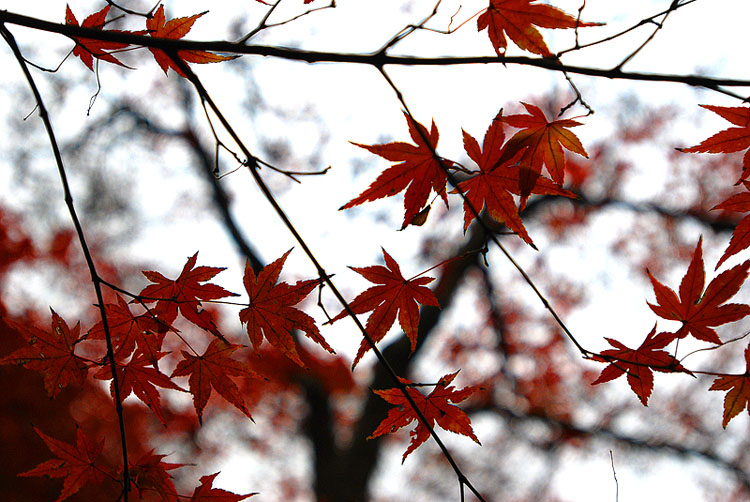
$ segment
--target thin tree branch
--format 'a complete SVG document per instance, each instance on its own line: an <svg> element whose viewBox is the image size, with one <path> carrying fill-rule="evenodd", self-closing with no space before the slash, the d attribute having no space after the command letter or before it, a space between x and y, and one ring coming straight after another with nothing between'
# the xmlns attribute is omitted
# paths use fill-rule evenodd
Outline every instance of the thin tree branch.
<svg viewBox="0 0 750 502"><path fill-rule="evenodd" d="M115 407L118 419L123 465L123 486L121 496L127 502L130 488L130 481L126 434L123 409L110 330L101 286L102 280L97 271L85 237L83 229L74 206L72 193L70 189L64 164L49 116L41 95L13 36L7 29L4 24L0 22L0 32L12 50L24 74L36 101L39 114L47 132L58 170L64 194L64 199L77 234L91 277L95 291L107 348L107 359L112 375L112 388L115 400Z"/></svg>
<svg viewBox="0 0 750 502"><path fill-rule="evenodd" d="M379 67L386 65L413 66L441 66L475 64L513 64L610 79L653 82L670 82L705 88L743 100L743 96L723 88L728 87L750 87L750 80L709 77L699 75L629 72L618 69L604 69L563 64L551 58L536 58L520 56L437 57L429 58L414 56L393 56L379 53L359 54L305 50L261 45L247 45L223 41L194 41L182 39L166 39L109 30L100 30L50 22L6 11L0 11L0 23L8 23L60 34L73 38L80 37L106 41L114 41L146 47L158 48L166 51L189 50L204 50L237 55L257 55L312 63L323 62L364 64Z"/></svg>
<svg viewBox="0 0 750 502"><path fill-rule="evenodd" d="M460 187L459 182L437 153L421 128L416 128L423 141L432 151L434 157L443 169L450 184L461 197L464 203L482 227L488 234L489 238L502 252L528 284L559 326L584 357L590 357L595 354L581 345L528 274L518 263L506 248L497 238L495 234L481 217L479 212L468 200ZM409 109L401 92L382 67L378 67L380 72L394 91L399 101L410 118L416 123L416 120Z"/></svg>
<svg viewBox="0 0 750 502"><path fill-rule="evenodd" d="M334 295L370 345L380 364L387 368L395 385L399 388L421 423L426 427L462 483L466 483L474 492L478 499L484 502L479 492L474 489L455 461L447 448L423 413L416 404L397 374L377 346L350 306L319 262L277 201L260 175L255 157L244 144L215 103L201 82L191 69L179 57L176 51L168 50L167 54L184 73L188 79L195 87L201 99L206 101L225 129L248 159L248 168L253 178L269 203L306 254L313 265L322 281L328 285Z"/></svg>

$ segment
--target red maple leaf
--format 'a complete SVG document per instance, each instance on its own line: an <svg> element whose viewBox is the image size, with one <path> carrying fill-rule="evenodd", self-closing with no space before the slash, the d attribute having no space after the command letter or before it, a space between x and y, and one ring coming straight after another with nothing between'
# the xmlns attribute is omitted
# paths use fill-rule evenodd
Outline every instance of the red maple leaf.
<svg viewBox="0 0 750 502"><path fill-rule="evenodd" d="M750 148L750 107L727 107L708 105L700 105L700 106L717 114L738 127L731 127L713 135L697 145L689 148L678 148L679 151L687 153L732 153ZM743 172L739 180L747 179L750 175L750 149L745 152L743 159Z"/></svg>
<svg viewBox="0 0 750 502"><path fill-rule="evenodd" d="M365 328L374 342L378 342L386 335L398 316L400 326L411 342L412 352L416 346L420 314L418 304L439 307L439 303L433 292L425 286L435 279L430 277L418 277L408 280L404 278L397 263L386 251L382 249L386 267L380 265L368 267L350 267L369 281L376 284L358 295L349 305L353 312L357 314L373 311L368 318ZM370 343L364 338L351 367L354 368L366 351L371 349ZM344 309L330 321L331 323L348 316Z"/></svg>
<svg viewBox="0 0 750 502"><path fill-rule="evenodd" d="M709 390L724 391L728 391L724 401L724 409L722 425L725 429L729 422L746 408L750 411L748 407L750 404L750 345L745 349L746 372L741 375L726 375L717 377L713 383Z"/></svg>
<svg viewBox="0 0 750 502"><path fill-rule="evenodd" d="M219 473L218 472L213 474L200 477L200 486L196 487L192 496L191 501L196 502L239 502L257 494L258 493L253 493L242 495L232 493L222 489L212 487L214 480Z"/></svg>
<svg viewBox="0 0 750 502"><path fill-rule="evenodd" d="M296 348L296 343L291 333L295 330L300 330L330 353L335 353L319 332L314 319L294 306L301 302L319 283L317 279L301 281L293 285L277 282L284 263L291 249L278 259L268 265L256 276L249 262L245 266L244 284L249 296L249 305L238 313L242 324L247 324L246 329L254 349L258 350L264 337L275 347L299 365L304 366Z"/></svg>
<svg viewBox="0 0 750 502"><path fill-rule="evenodd" d="M451 403L459 403L471 396L480 387L468 387L458 390L449 385L457 375L457 372L443 376L429 395L425 397L420 391L412 387L408 387L407 391L431 426L434 427L435 423L446 430L469 437L477 443L481 444L473 431L469 416L462 410ZM418 421L417 427L410 432L411 441L402 458L402 462L412 452L430 437L429 429L420 421L400 388L393 388L384 390L372 390L389 403L397 407L390 409L387 416L367 439L391 433L410 424L414 420ZM413 383L405 379L400 379L405 385Z"/></svg>
<svg viewBox="0 0 750 502"><path fill-rule="evenodd" d="M564 184L565 164L565 156L563 147L588 159L588 155L577 136L567 128L583 125L573 119L564 119L548 122L542 110L536 106L521 102L529 114L508 115L502 118L503 122L515 128L522 129L507 141L502 161L512 156L519 150L525 149L520 161L520 175L519 188L522 201L520 208L524 207L526 198L532 193L540 175L543 165L545 165L553 181L559 185Z"/></svg>
<svg viewBox="0 0 750 502"><path fill-rule="evenodd" d="M17 350L10 354L0 358L0 365L17 364L43 373L45 389L51 398L57 396L62 389L71 383L81 386L85 381L88 370L88 366L85 360L75 354L75 345L86 337L80 335L80 326L78 322L71 331L66 323L55 311L51 309L51 332L45 332L35 327L18 323L6 318L5 322L25 339L28 345Z"/></svg>
<svg viewBox="0 0 750 502"><path fill-rule="evenodd" d="M176 318L178 310L181 315L194 324L210 332L220 338L222 337L209 311L201 310L201 301L208 301L231 296L240 296L224 289L217 285L206 282L225 269L221 267L195 266L198 252L189 258L178 278L174 280L168 279L158 272L150 271L141 272L154 284L146 286L139 295L144 303L152 303L157 301L152 313L165 323L171 325Z"/></svg>
<svg viewBox="0 0 750 502"><path fill-rule="evenodd" d="M139 354L143 354L154 367L158 367L158 359L162 344L167 330L173 329L154 316L147 313L135 316L132 312L127 302L118 295L116 304L105 304L108 324L112 340L115 357L121 361L125 359L135 351ZM91 340L102 340L106 338L101 320L89 330L87 337Z"/></svg>
<svg viewBox="0 0 750 502"><path fill-rule="evenodd" d="M197 19L207 12L185 17L177 18L166 21L163 5L160 5L153 17L146 20L146 26L150 36L157 38L176 39L181 39L189 32ZM234 59L239 56L226 56L200 50L179 50L176 55L185 63L198 63L198 64L219 62ZM156 61L165 73L171 68L181 76L187 77L176 63L167 53L160 49L148 47Z"/></svg>
<svg viewBox="0 0 750 502"><path fill-rule="evenodd" d="M506 145L503 144L505 137L501 110L486 131L481 149L475 138L463 131L464 147L470 158L479 166L480 170L467 180L460 183L458 187L465 194L464 211L464 232L475 218L474 212L469 208L469 203L476 211L480 211L485 206L490 216L497 221L503 223L533 247L533 243L524 225L512 194L519 194L520 169L517 163L520 151L510 157L504 156ZM564 189L547 178L539 177L530 193L558 195L575 198L575 194Z"/></svg>
<svg viewBox="0 0 750 502"><path fill-rule="evenodd" d="M734 230L729 244L716 266L717 270L725 260L741 251L750 247L750 219L747 215L739 221ZM713 210L719 209L737 212L750 212L750 191L746 191L732 196L728 199L711 209ZM746 189L750 190L750 183L743 181Z"/></svg>
<svg viewBox="0 0 750 502"><path fill-rule="evenodd" d="M79 429L77 429L77 438L75 446L48 436L35 427L33 428L42 439L50 450L58 458L45 461L28 471L18 474L23 477L46 476L53 478L64 477L62 490L55 502L59 502L78 492L80 488L88 484L99 485L105 478L105 471L96 462L103 449L104 440L102 439L94 443Z"/></svg>
<svg viewBox="0 0 750 502"><path fill-rule="evenodd" d="M649 304L652 310L659 316L666 319L680 321L684 324L676 334L677 338L684 338L689 333L698 339L717 344L722 343L713 327L738 320L750 314L750 306L743 304L723 304L730 298L735 295L747 277L750 269L750 260L722 273L712 280L704 292L705 272L702 254L702 238L701 236L687 271L680 284L679 296L672 290L661 283L648 272L656 297L657 305Z"/></svg>
<svg viewBox="0 0 750 502"><path fill-rule="evenodd" d="M170 377L185 376L189 375L189 385L190 391L193 395L193 403L200 422L202 423L202 412L211 394L212 388L247 416L252 419L239 389L229 376L238 376L258 378L262 378L245 363L231 358L232 353L244 346L227 343L219 339L213 339L203 354L198 357L182 350L183 359L177 365Z"/></svg>
<svg viewBox="0 0 750 502"><path fill-rule="evenodd" d="M656 335L656 325L652 330L638 349L633 350L616 340L609 338L604 338L616 349L608 349L601 352L601 357L595 355L594 359L603 362L611 362L591 385L595 385L613 380L626 373L629 385L645 407L653 389L653 370L663 372L686 372L692 374L680 364L678 360L666 351L661 350L677 338L675 333L662 332Z"/></svg>
<svg viewBox="0 0 750 502"><path fill-rule="evenodd" d="M93 71L93 58L99 59L128 68L124 64L107 51L122 49L130 44L110 41L103 41L85 38L74 38L76 44L73 50L73 55L79 57L88 68ZM109 4L105 8L87 17L80 26L83 27L102 30L105 23L105 19L111 7ZM75 26L79 26L78 22L76 18L68 5L66 5L66 24ZM121 30L111 30L112 32L123 33Z"/></svg>
<svg viewBox="0 0 750 502"><path fill-rule="evenodd" d="M152 492L158 495L163 502L179 502L180 498L171 480L171 476L167 471L185 466L184 464L161 462L166 455L154 455L153 450L143 455L137 462L130 464L129 469L131 482L135 487L141 499L144 491Z"/></svg>
<svg viewBox="0 0 750 502"><path fill-rule="evenodd" d="M394 142L385 144L371 145L352 143L392 162L401 162L383 171L369 187L357 197L342 206L340 210L347 209L365 202L393 196L405 189L404 201L405 211L402 229L409 225L417 214L423 209L432 190L439 194L447 207L448 203L446 192L447 175L435 155L439 134L433 119L429 134L424 126L414 121L404 112L411 137L417 145L401 142ZM454 163L443 159L443 165L449 166ZM419 131L430 141L428 146Z"/></svg>
<svg viewBox="0 0 750 502"><path fill-rule="evenodd" d="M145 354L139 354L126 363L120 363L116 364L121 401L133 393L152 410L162 424L166 425L161 409L159 392L156 386L164 388L187 392L172 381L169 377L152 367L146 367L151 364ZM103 367L95 374L93 378L104 380L112 379L112 369L108 365ZM114 398L114 386L112 382L109 388ZM167 353L159 353L157 358L161 359Z"/></svg>
<svg viewBox="0 0 750 502"><path fill-rule="evenodd" d="M603 23L582 22L554 6L534 3L538 0L490 0L489 6L486 11L481 14L477 20L478 32L488 28L490 40L497 54L501 56L505 54L507 46L507 40L505 34L521 49L547 57L552 56L540 33L533 25L544 28L559 28L563 29L581 27L599 26Z"/></svg>

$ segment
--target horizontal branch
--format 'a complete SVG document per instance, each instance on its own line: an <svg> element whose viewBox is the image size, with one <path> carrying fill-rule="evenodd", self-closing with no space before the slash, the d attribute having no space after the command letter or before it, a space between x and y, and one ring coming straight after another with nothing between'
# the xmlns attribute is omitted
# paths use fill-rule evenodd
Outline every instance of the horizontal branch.
<svg viewBox="0 0 750 502"><path fill-rule="evenodd" d="M740 218L733 220L726 217L711 217L710 213L688 208L669 208L656 202L644 202L640 203L614 197L590 198L585 194L576 190L571 191L579 196L575 198L565 199L555 196L544 195L535 197L530 200L522 214L525 220L536 215L543 207L564 202L588 209L601 209L605 207L613 207L626 210L634 213L647 214L653 214L678 221L690 220L719 233L734 232Z"/></svg>
<svg viewBox="0 0 750 502"><path fill-rule="evenodd" d="M553 429L564 432L570 435L591 439L605 437L632 447L652 452L660 450L670 452L676 456L697 458L708 462L719 468L724 469L732 473L745 492L750 490L750 475L740 463L724 457L709 447L702 447L698 445L691 445L688 441L684 443L674 442L656 437L640 437L617 431L614 429L599 425L587 426L577 425L570 421L558 418L542 413L525 413L500 405L488 405L490 406L464 407L465 411L470 414L481 412L492 412L504 417L509 420L524 422L540 421Z"/></svg>
<svg viewBox="0 0 750 502"><path fill-rule="evenodd" d="M408 56L391 56L381 51L366 54L315 51L273 46L253 45L224 41L201 41L166 39L109 30L94 29L51 22L6 11L0 11L0 23L7 23L59 34L72 38L76 37L118 42L170 51L183 50L202 50L239 55L254 55L313 63L321 62L359 64L381 67L388 65L411 66L442 66L476 64L513 64L541 68L548 70L603 78L623 80L678 83L715 90L725 87L750 87L750 80L721 78L693 75L630 72L617 69L606 69L567 65L550 58L535 58L520 56L428 57Z"/></svg>

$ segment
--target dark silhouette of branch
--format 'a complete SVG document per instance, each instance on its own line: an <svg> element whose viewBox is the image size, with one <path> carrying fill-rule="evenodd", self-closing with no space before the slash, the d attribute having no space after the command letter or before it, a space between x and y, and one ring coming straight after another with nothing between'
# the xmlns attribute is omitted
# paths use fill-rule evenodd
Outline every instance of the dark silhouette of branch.
<svg viewBox="0 0 750 502"><path fill-rule="evenodd" d="M122 402L116 364L108 319L101 286L102 280L98 273L75 208L62 157L44 101L13 36L4 25L0 23L0 32L13 52L24 74L35 99L40 117L45 127L54 156L63 190L65 201L87 264L95 291L107 348L106 358L112 374L112 385L119 428L123 465L122 469L123 485L121 495L124 502L128 502L128 494L130 490L130 478L126 434Z"/></svg>
<svg viewBox="0 0 750 502"><path fill-rule="evenodd" d="M60 34L70 37L83 37L98 40L119 42L146 47L158 48L168 52L183 50L202 50L239 55L257 55L311 63L324 62L364 64L376 67L388 65L413 66L443 66L473 64L513 64L535 67L555 71L612 79L654 82L671 82L709 89L740 99L745 98L723 88L728 87L750 87L750 80L719 78L695 75L629 72L618 69L605 69L568 65L551 58L537 58L518 56L436 57L426 58L415 56L393 56L378 52L366 54L354 54L306 50L260 45L246 45L234 42L220 41L199 41L166 39L107 30L100 30L50 22L6 11L0 11L0 23L8 23Z"/></svg>
<svg viewBox="0 0 750 502"><path fill-rule="evenodd" d="M461 486L465 485L470 487L480 501L485 501L463 473L451 454L421 410L416 404L404 384L399 380L399 375L390 364L388 360L378 348L376 344L341 293L300 234L279 204L258 171L257 159L249 150L213 100L199 79L192 71L178 56L176 51L168 50L167 54L186 76L189 81L194 85L202 101L206 103L216 116L224 129L238 146L247 159L247 165L251 175L266 199L313 264L317 271L321 281L325 283L360 331L371 347L381 366L385 367L390 376L392 384L399 388L420 422L424 425L440 449L443 455L458 477Z"/></svg>

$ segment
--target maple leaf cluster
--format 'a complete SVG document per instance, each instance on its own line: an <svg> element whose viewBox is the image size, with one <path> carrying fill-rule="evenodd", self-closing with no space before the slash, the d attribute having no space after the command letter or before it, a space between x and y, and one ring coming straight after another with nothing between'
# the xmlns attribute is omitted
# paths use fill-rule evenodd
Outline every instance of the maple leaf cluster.
<svg viewBox="0 0 750 502"><path fill-rule="evenodd" d="M661 332L656 335L656 325L638 349L633 350L616 340L605 338L616 349L608 349L594 356L594 360L610 363L592 384L608 382L626 374L628 383L643 405L647 405L654 386L653 371L669 373L680 372L692 375L691 371L685 368L676 357L663 349L676 340L691 336L695 339L720 346L722 342L714 328L741 319L750 314L750 305L725 303L737 293L750 272L750 260L721 273L705 287L705 271L701 237L694 251L691 261L679 287L679 294L663 284L647 271L655 293L656 304L648 304L652 311L661 318L680 322L682 326L675 332ZM724 426L745 407L737 410L739 395L736 389L730 391L732 399L728 396L725 405ZM740 378L721 376L716 379L710 390L728 390L744 383L745 375Z"/></svg>
<svg viewBox="0 0 750 502"><path fill-rule="evenodd" d="M152 37L176 40L184 37L191 29L196 20L206 12L186 17L177 18L167 21L163 5L159 5L152 17L146 19L146 30L136 32L116 30L107 30L115 33L147 34ZM102 41L86 38L74 38L76 44L73 50L73 55L79 57L90 70L94 71L93 63L94 59L100 60L126 67L114 54L130 49L130 44L118 42ZM176 56L184 66L188 63L212 63L230 60L238 57L221 55L209 51L195 50L181 50L176 52ZM187 77L177 60L161 49L149 47L149 50L166 75L170 68L183 77ZM85 18L80 27L103 30L111 5L108 5L101 10ZM66 24L79 26L78 22L70 7L66 5Z"/></svg>
<svg viewBox="0 0 750 502"><path fill-rule="evenodd" d="M199 421L213 389L250 419L250 413L233 377L262 379L245 361L233 355L244 346L229 343L220 332L209 310L203 309L203 303L237 295L208 282L224 268L197 266L197 253L190 257L176 279L170 279L155 271L143 271L144 276L151 281L135 298L143 308L144 312L134 313L128 303L118 294L116 303L105 304L106 322L100 321L83 334L78 323L72 328L53 310L50 332L8 320L7 324L26 340L27 345L0 359L0 365L15 364L43 373L46 390L51 397L57 396L62 389L70 385L82 386L90 368L96 369L93 378L110 381L111 394L115 396L113 372L107 358L91 359L90 354L96 353L96 348L81 347L94 344L98 348L107 337L111 342L120 399L124 400L132 393L148 407L165 427L159 388L187 392L172 380L176 377L188 377L188 385ZM108 477L116 480L116 474L96 459L102 450L103 441L92 442L79 429L76 447L54 439L37 430L57 459L47 461L22 475L60 477L66 478L58 501L67 498L87 483L99 484ZM209 333L212 339L203 354L183 350L181 359L169 377L159 369L159 361L168 353L161 351L166 335L181 336L173 324L179 315L187 321ZM179 500L167 471L183 465L162 462L163 455L156 455L152 452L130 466L131 479L136 491L156 491L162 495L162 500ZM241 500L251 495L239 496L211 487L214 476L201 478L201 486L196 489L194 500L210 500L210 496L233 497L226 500Z"/></svg>
<svg viewBox="0 0 750 502"><path fill-rule="evenodd" d="M112 397L116 395L112 368L107 357L92 358L106 339L110 341L121 401L133 394L149 408L163 425L167 426L161 403L160 388L190 393L199 423L213 390L247 417L253 419L234 378L264 379L242 358L235 357L246 346L229 342L221 332L210 310L203 304L238 295L210 282L223 268L197 265L197 253L189 257L176 279L171 279L156 271L144 271L143 275L150 281L129 304L117 293L115 303L105 304L106 321L99 322L83 333L78 323L72 328L52 310L51 329L47 331L8 320L8 325L26 339L27 345L0 359L0 365L15 364L43 373L45 387L52 398L69 385L81 386L92 368L94 379L109 380ZM320 279L303 280L293 284L278 281L289 250L257 273L247 263L244 279L248 299L238 315L257 354L264 339L295 364L305 367L293 333L300 330L329 353L334 352L320 333L312 317L295 307L319 285ZM358 313L372 312L366 324L373 344L383 338L397 318L415 348L420 314L418 304L440 306L434 295L425 285L434 280L428 277L404 278L397 262L383 249L386 268L379 265L353 269L375 284L351 302L351 309ZM43 463L22 475L66 478L58 500L64 500L88 483L96 485L108 478L117 479L117 473L98 458L103 449L103 440L91 441L80 429L75 447L36 431L57 458ZM426 399L413 389L408 390L430 422L478 441L472 431L468 417L446 401L461 402L475 390L471 387L458 392L448 386L454 375L444 377ZM178 500L168 471L183 465L163 462L164 456L151 452L128 467L135 492L156 491L166 500ZM199 354L188 343L170 376L163 373L158 362L168 354L161 350L167 336L185 339L175 325L179 317L206 332L212 338L204 352ZM193 500L214 496L229 500L241 500L251 495L236 495L210 487L216 474L202 478ZM421 425L404 458L428 437L425 426ZM376 392L398 406L396 395L401 388ZM371 345L363 340L352 369ZM181 388L173 378L188 377L188 390ZM334 322L347 316L346 309L329 322ZM142 312L133 312L132 303L140 304ZM372 437L385 433L382 425ZM434 407L448 414L444 416L432 411ZM404 415L405 424L412 420Z"/></svg>
<svg viewBox="0 0 750 502"><path fill-rule="evenodd" d="M540 108L527 103L522 103L529 113L503 117L501 110L491 123L485 134L482 147L471 135L463 131L464 147L468 156L479 166L479 171L469 172L470 178L460 182L452 192L464 194L464 231L484 207L494 220L504 224L530 245L535 246L519 215L531 194L554 195L575 198L575 194L563 188L566 161L563 148L585 157L589 156L577 137L568 129L582 124L574 120L565 119L549 122ZM439 134L433 120L429 134L425 128L404 112L410 134L416 145L400 142L377 145L354 144L388 160L400 163L385 169L366 190L339 209L347 209L366 202L392 196L406 189L404 200L405 211L402 229L406 227L425 211L425 205L432 191L439 195L448 207L446 188L449 173L457 174L458 163L439 156L436 151ZM520 130L505 142L505 129L506 125ZM545 166L552 179L540 174ZM514 196L519 196L519 204L515 201Z"/></svg>

